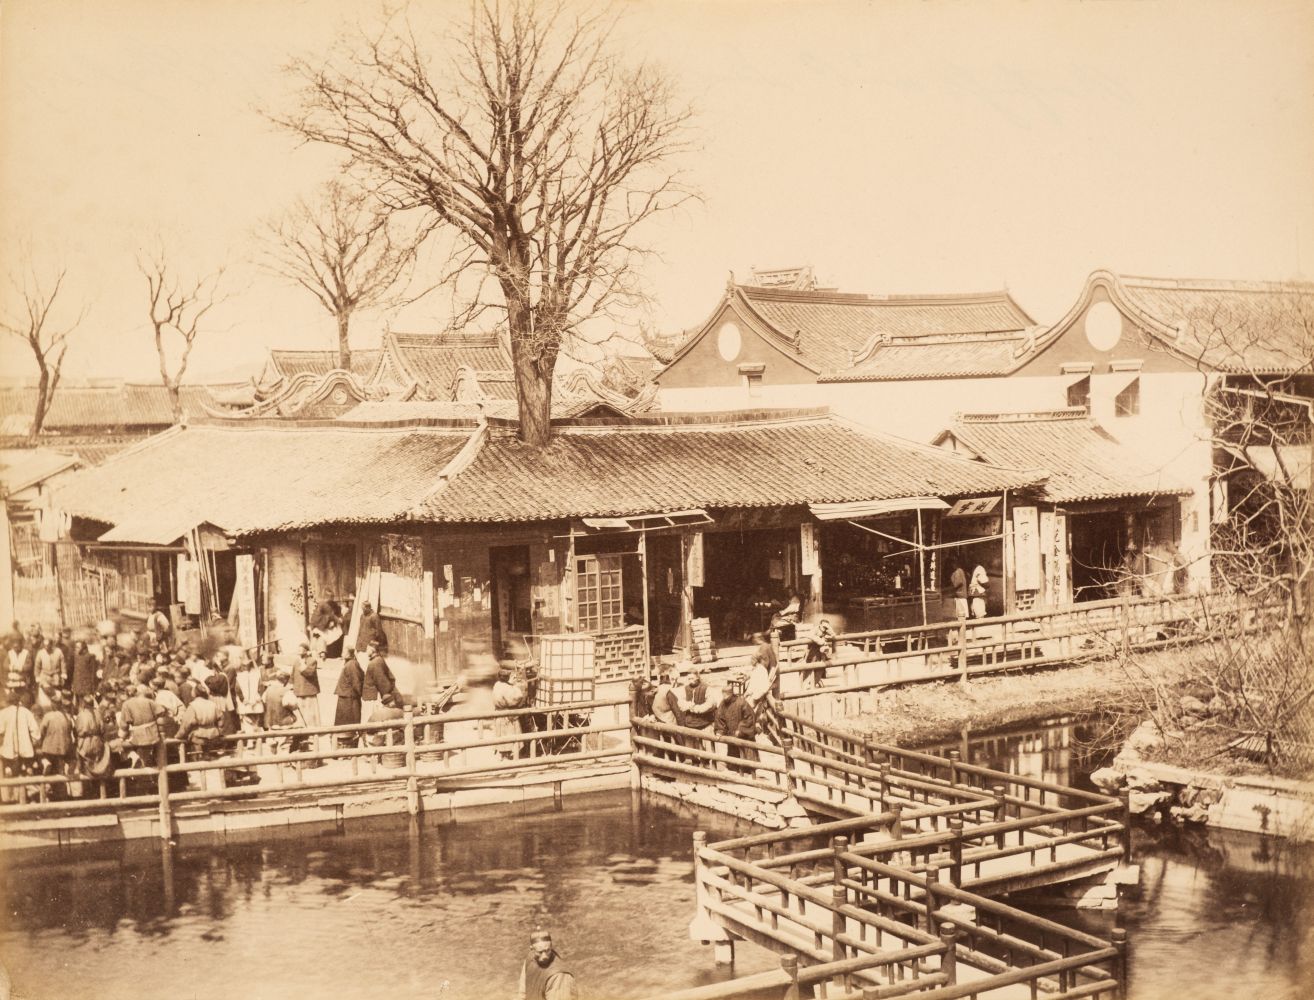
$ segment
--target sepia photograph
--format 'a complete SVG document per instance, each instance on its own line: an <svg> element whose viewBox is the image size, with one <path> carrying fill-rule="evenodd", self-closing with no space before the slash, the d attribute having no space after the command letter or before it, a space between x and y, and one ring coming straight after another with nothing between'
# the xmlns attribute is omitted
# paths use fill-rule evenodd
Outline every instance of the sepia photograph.
<svg viewBox="0 0 1314 1000"><path fill-rule="evenodd" d="M1314 3L1277 0L0 0L0 1000L1307 1000L1314 986Z"/></svg>

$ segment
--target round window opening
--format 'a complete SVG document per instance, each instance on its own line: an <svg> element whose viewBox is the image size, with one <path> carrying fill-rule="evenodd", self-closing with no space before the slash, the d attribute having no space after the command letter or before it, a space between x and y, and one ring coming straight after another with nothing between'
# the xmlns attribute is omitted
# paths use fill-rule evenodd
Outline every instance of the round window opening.
<svg viewBox="0 0 1314 1000"><path fill-rule="evenodd" d="M741 335L738 326L733 322L726 322L720 327L717 337L717 345L720 356L727 362L733 361L738 357L741 347Z"/></svg>
<svg viewBox="0 0 1314 1000"><path fill-rule="evenodd" d="M1088 341L1093 348L1100 351L1107 351L1113 349L1120 339L1122 331L1122 317L1118 310L1109 302L1103 301L1092 306L1085 315L1085 330Z"/></svg>

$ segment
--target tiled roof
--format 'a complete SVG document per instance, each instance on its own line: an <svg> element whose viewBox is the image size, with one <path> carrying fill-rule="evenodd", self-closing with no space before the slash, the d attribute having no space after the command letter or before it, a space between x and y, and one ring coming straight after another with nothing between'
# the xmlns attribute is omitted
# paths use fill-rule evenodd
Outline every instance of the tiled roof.
<svg viewBox="0 0 1314 1000"><path fill-rule="evenodd" d="M79 461L75 455L42 447L28 448L0 449L0 496L16 492L46 480L78 465Z"/></svg>
<svg viewBox="0 0 1314 1000"><path fill-rule="evenodd" d="M464 470L423 503L417 517L440 522L551 520L583 516L616 516L704 507L744 508L933 495L951 496L994 492L1038 484L1044 473L992 467L926 446L856 430L823 414L748 422L741 413L694 418L682 415L560 428L542 449L520 443L509 430L496 431Z"/></svg>
<svg viewBox="0 0 1314 1000"><path fill-rule="evenodd" d="M173 523L210 524L237 533L294 528L313 524L392 521L406 514L437 486L442 471L470 437L471 428L288 426L245 424L177 427L123 452L100 467L72 474L57 490L57 505L68 513L116 525L138 524L156 512L167 512Z"/></svg>
<svg viewBox="0 0 1314 1000"><path fill-rule="evenodd" d="M1006 292L954 295L898 296L873 296L822 291L802 291L739 285L734 289L752 311L776 330L787 349L795 351L803 361L820 372L848 368L852 356L860 352L878 335L901 337L1019 332L1034 323Z"/></svg>
<svg viewBox="0 0 1314 1000"><path fill-rule="evenodd" d="M337 351L311 350L279 350L270 350L269 359L276 373L285 377L290 378L304 372L316 375L322 375L338 368L339 355ZM350 371L361 379L367 377L377 364L381 353L379 349L353 350L350 357Z"/></svg>
<svg viewBox="0 0 1314 1000"><path fill-rule="evenodd" d="M875 344L868 354L850 367L822 373L818 382L871 381L1005 375L1016 366L1018 351L1026 340L1018 335L987 336L959 335L900 338Z"/></svg>
<svg viewBox="0 0 1314 1000"><path fill-rule="evenodd" d="M1116 281L1131 303L1169 328L1175 335L1171 346L1176 350L1221 371L1278 373L1314 371L1314 284L1160 279L1119 275Z"/></svg>
<svg viewBox="0 0 1314 1000"><path fill-rule="evenodd" d="M441 396L450 393L458 370L464 366L474 371L485 394L499 398L514 398L510 356L503 348L496 335L472 335L448 334L435 335L395 333L389 335L395 344L403 366L422 385Z"/></svg>
<svg viewBox="0 0 1314 1000"><path fill-rule="evenodd" d="M1117 441L1094 421L1084 409L1078 408L1040 413L959 415L940 441L949 433L985 461L1043 468L1050 473L1042 495L1054 502L1073 502L1135 496L1191 493L1189 488L1166 479L1161 470L1156 470L1135 450Z"/></svg>
<svg viewBox="0 0 1314 1000"><path fill-rule="evenodd" d="M124 427L169 427L173 421L171 406L167 391L162 385L128 384L89 386L62 384L57 387L43 427L46 431ZM36 389L30 387L0 388L0 420L6 433L20 433L29 426L36 406ZM180 391L184 417L190 419L202 414L201 401L209 399L209 387L184 385Z"/></svg>
<svg viewBox="0 0 1314 1000"><path fill-rule="evenodd" d="M1037 485L1044 473L1000 468L931 448L855 430L816 411L791 412L790 416L727 414L619 420L565 421L542 450L519 443L512 421L493 421L486 432L466 423L413 422L401 427L325 422L312 426L271 422L177 427L127 450L101 467L70 474L56 492L56 504L68 513L134 531L147 530L166 511L171 525L210 523L237 534L296 529L318 524L414 521L466 523L563 519L577 516L634 514L702 507L762 507L927 495L970 495Z"/></svg>
<svg viewBox="0 0 1314 1000"><path fill-rule="evenodd" d="M513 418L516 413L515 401L499 400L489 400L482 402L460 402L448 400L437 400L433 401L412 399L403 401L391 400L374 401L368 400L360 403L339 418L343 423L373 423L412 422L416 420L453 420L476 421L481 415L488 417Z"/></svg>

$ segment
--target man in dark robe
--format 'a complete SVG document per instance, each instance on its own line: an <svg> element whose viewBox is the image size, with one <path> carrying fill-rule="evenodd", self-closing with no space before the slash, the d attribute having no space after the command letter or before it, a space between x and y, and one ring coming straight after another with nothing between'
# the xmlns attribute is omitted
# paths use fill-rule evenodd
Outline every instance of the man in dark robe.
<svg viewBox="0 0 1314 1000"><path fill-rule="evenodd" d="M746 680L744 674L737 674L727 680L722 691L722 697L715 710L714 731L716 735L736 738L754 742L757 730L755 710L741 692ZM760 759L757 750L727 742L726 747L726 756L756 761Z"/></svg>
<svg viewBox="0 0 1314 1000"><path fill-rule="evenodd" d="M368 645L369 657L362 688L362 708L364 720L369 721L370 715L383 699L395 692L396 688L395 678L379 646L374 641Z"/></svg>
<svg viewBox="0 0 1314 1000"><path fill-rule="evenodd" d="M388 645L379 615L374 610L369 600L362 603L362 613L357 638L357 647L367 647L371 643L376 643L380 652L386 654L388 650Z"/></svg>
<svg viewBox="0 0 1314 1000"><path fill-rule="evenodd" d="M360 724L362 717L362 695L365 677L352 648L344 649L343 666L335 688L336 704L334 725L339 726ZM336 740L338 747L351 747L356 745L359 737L357 732L336 734Z"/></svg>
<svg viewBox="0 0 1314 1000"><path fill-rule="evenodd" d="M555 951L550 934L544 931L534 931L531 935L530 952L523 964L517 990L517 1000L574 1000L577 996L574 976L566 967L560 955Z"/></svg>
<svg viewBox="0 0 1314 1000"><path fill-rule="evenodd" d="M342 652L342 631L344 627L342 608L335 599L334 593L331 589L325 591L322 599L316 606L310 622L311 629L322 634L334 634L334 639L326 642L323 650L326 658L337 659Z"/></svg>

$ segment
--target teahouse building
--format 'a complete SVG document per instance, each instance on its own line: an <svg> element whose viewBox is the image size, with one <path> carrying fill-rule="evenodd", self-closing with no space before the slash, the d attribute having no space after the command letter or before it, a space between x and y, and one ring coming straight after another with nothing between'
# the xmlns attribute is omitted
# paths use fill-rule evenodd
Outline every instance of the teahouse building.
<svg viewBox="0 0 1314 1000"><path fill-rule="evenodd" d="M349 421L238 421L178 428L74 478L57 495L90 559L137 546L157 553L167 602L233 622L245 643L300 640L315 604L327 590L369 598L379 608L392 649L440 675L455 673L471 648L512 657L544 635L570 633L595 635L599 677L633 675L655 656L690 649L692 621L706 618L717 646L743 644L794 591L807 619L863 614L883 600L920 619L946 617L934 547L943 516L960 499L1035 497L1046 472L1010 469L874 434L816 410L558 420L544 449L521 443L510 420L419 420L400 425ZM844 555L856 525L875 530L877 577Z"/></svg>

